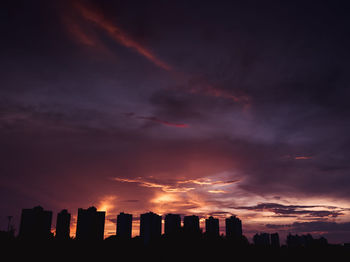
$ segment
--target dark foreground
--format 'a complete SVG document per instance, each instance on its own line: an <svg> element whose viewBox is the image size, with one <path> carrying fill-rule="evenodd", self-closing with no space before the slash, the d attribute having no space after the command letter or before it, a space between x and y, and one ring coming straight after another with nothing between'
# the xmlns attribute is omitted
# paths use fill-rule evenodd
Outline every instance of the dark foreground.
<svg viewBox="0 0 350 262"><path fill-rule="evenodd" d="M1 251L2 257L7 259L1 261L22 261L26 260L41 261L101 261L105 260L114 261L136 260L141 261L162 260L160 261L175 260L180 262L185 261L269 261L294 261L316 261L316 259L326 259L332 261L350 261L350 248L339 245L333 245L309 247L294 247L296 248L282 247L277 248L269 247L259 247L252 245L235 245L235 243L216 241L193 241L189 240L182 243L177 243L173 241L167 241L157 242L146 245L141 241L104 241L98 242L64 241L26 241L14 240L1 243Z"/></svg>

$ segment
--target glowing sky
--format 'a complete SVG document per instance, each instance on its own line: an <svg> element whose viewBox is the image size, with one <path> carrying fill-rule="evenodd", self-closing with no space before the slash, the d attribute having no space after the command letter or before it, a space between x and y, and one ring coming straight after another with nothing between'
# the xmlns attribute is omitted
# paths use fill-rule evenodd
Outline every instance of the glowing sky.
<svg viewBox="0 0 350 262"><path fill-rule="evenodd" d="M74 236L77 209L95 205L98 209L107 211L106 236L115 233L115 216L122 211L134 214L133 236L138 235L139 215L151 210L162 215L170 212L185 215L199 215L202 223L210 215L218 217L223 231L225 217L235 214L243 220L243 232L249 239L257 232L279 232L283 241L287 232L323 235L333 242L350 242L350 132L349 73L350 20L346 6L329 1L306 4L304 0L285 3L281 1L243 1L158 1L53 1L35 0L31 1L3 1L0 15L1 40L0 81L0 230L7 229L7 215L13 215L17 228L21 209L39 205L56 213L65 208L73 215L72 232Z"/></svg>

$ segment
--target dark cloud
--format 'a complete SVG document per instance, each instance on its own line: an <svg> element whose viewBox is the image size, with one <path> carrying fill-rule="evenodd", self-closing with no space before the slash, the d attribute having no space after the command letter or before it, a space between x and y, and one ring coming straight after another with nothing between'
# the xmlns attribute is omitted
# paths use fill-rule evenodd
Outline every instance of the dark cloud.
<svg viewBox="0 0 350 262"><path fill-rule="evenodd" d="M146 120L157 123L167 126L177 127L181 128L185 128L189 126L188 125L183 123L175 123L164 120L162 120L156 117L152 116L136 116L137 119L141 119Z"/></svg>
<svg viewBox="0 0 350 262"><path fill-rule="evenodd" d="M320 221L317 221L313 222L294 222L293 224L283 225L279 225L267 224L266 227L275 229L286 228L300 232L321 232L328 231L326 232L341 231L346 231L346 232L350 231L350 223L348 222L344 223L328 222Z"/></svg>
<svg viewBox="0 0 350 262"><path fill-rule="evenodd" d="M261 203L257 205L249 207L238 207L238 209L242 209L258 211L267 211L275 213L277 216L282 217L280 216L287 217L301 215L305 215L308 217L316 218L333 217L337 217L343 215L342 211L346 211L336 207L322 206L314 206L292 205L285 205L274 203ZM309 210L315 208L325 208L331 210Z"/></svg>

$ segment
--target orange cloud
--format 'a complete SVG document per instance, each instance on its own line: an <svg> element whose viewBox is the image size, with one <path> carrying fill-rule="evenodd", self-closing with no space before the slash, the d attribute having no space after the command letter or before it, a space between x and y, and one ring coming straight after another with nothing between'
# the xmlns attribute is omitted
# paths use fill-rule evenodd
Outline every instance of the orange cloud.
<svg viewBox="0 0 350 262"><path fill-rule="evenodd" d="M283 159L287 159L296 160L306 160L313 159L313 157L311 156L302 156L304 155L297 156L289 155L285 155L280 157Z"/></svg>
<svg viewBox="0 0 350 262"><path fill-rule="evenodd" d="M310 156L297 156L293 158L296 160L305 160L312 159L312 157Z"/></svg>
<svg viewBox="0 0 350 262"><path fill-rule="evenodd" d="M87 20L95 24L102 29L113 39L120 44L126 47L134 50L147 59L157 66L165 70L170 71L171 67L166 63L155 56L152 52L142 45L134 40L125 33L121 28L117 26L107 19L101 14L85 6L78 2L75 2L74 6L75 6L82 16Z"/></svg>
<svg viewBox="0 0 350 262"><path fill-rule="evenodd" d="M170 193L181 193L196 189L193 187L179 187L175 185L172 185L163 183L159 183L148 181L146 179L139 177L135 179L131 179L121 178L116 177L114 180L120 182L134 183L138 183L140 186L145 187L154 188L158 188L162 189L162 191Z"/></svg>
<svg viewBox="0 0 350 262"><path fill-rule="evenodd" d="M204 189L206 192L214 194L225 193L229 193L221 188L224 186L230 185L239 181L240 180L220 181L222 180L202 179L178 180L166 180L154 179L150 177L149 178L139 177L133 179L116 177L112 179L119 182L130 183L137 183L140 187L157 188L166 193L163 193L162 196L176 196L172 193L186 193L196 191L201 191Z"/></svg>
<svg viewBox="0 0 350 262"><path fill-rule="evenodd" d="M107 195L109 196L105 196L102 198L97 206L97 209L101 211L109 212L109 211L114 209L115 207L116 196L112 195Z"/></svg>
<svg viewBox="0 0 350 262"><path fill-rule="evenodd" d="M227 193L227 191L221 190L208 190L209 193L218 194L223 194Z"/></svg>
<svg viewBox="0 0 350 262"><path fill-rule="evenodd" d="M235 180L224 181L218 180L214 180L214 181L210 179L192 179L188 180L178 181L179 184L186 184L191 183L201 185L227 185L235 183L240 181L239 179Z"/></svg>

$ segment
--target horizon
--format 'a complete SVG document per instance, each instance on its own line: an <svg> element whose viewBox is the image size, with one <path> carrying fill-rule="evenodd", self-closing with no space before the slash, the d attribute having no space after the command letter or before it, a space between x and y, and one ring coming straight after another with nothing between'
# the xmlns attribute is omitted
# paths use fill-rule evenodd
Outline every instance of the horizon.
<svg viewBox="0 0 350 262"><path fill-rule="evenodd" d="M165 230L165 219L166 215L178 215L180 218L180 228L184 229L184 218L187 216L196 216L199 220L199 227L201 234L206 234L206 227L205 223L207 219L212 218L219 220L219 236L227 238L226 225L226 218L235 217L239 219L239 217L233 214L229 216L221 217L213 216L212 214L204 216L199 216L192 214L177 214L171 213L159 214L149 210L144 213L136 215L132 214L131 234L131 238L140 237L140 218L142 214L152 213L161 217L161 235L166 235ZM300 236L311 235L314 239L325 238L328 240L323 234L311 234L311 232L294 232L290 231L288 232L275 230L271 229L263 231L251 232L246 232L249 234L245 234L244 225L244 221L240 220L242 223L242 236L247 238L248 243L250 244L254 243L253 237L256 235L266 233L270 235L276 233L280 236L279 240L281 245L286 245L287 237L289 235L295 235ZM53 236L56 236L57 215L61 212L65 210L71 215L69 227L70 229L69 235L71 239L76 239L77 215L73 215L68 209L63 209L55 215L53 211L44 208L40 206L36 206L32 209L39 207L43 209L42 210L51 212L52 215L50 231ZM118 214L114 214L114 220L110 214L108 219L106 210L100 210L93 206L88 208L94 208L98 212L102 212L105 214L104 225L104 233L103 240L110 238L108 237L118 236L117 231L117 216L120 214L130 214L122 211ZM16 231L12 218L8 222L8 232L13 231L15 237L19 237L19 227ZM329 242L329 244L348 244L348 242ZM28 209L23 207L22 211ZM85 208L77 208L79 210ZM3 230L5 233L7 230Z"/></svg>
<svg viewBox="0 0 350 262"><path fill-rule="evenodd" d="M140 214L150 210L158 214L194 214L203 219L209 215L219 218L221 228L224 218L233 214L243 220L243 232L250 240L256 232L278 232L282 237L288 233L322 235L331 243L350 243L350 103L350 65L349 61L350 31L349 3L322 1L315 3L299 0L290 2L250 0L246 1L152 0L148 1L128 0L52 0L15 1L4 0L0 12L0 26L2 34L0 45L0 231L7 228L7 216L13 216L13 225L19 229L20 208L39 205L56 213L63 209L68 209L76 221L77 207L93 206L106 212L106 233L115 231L114 221L118 213Z"/></svg>

